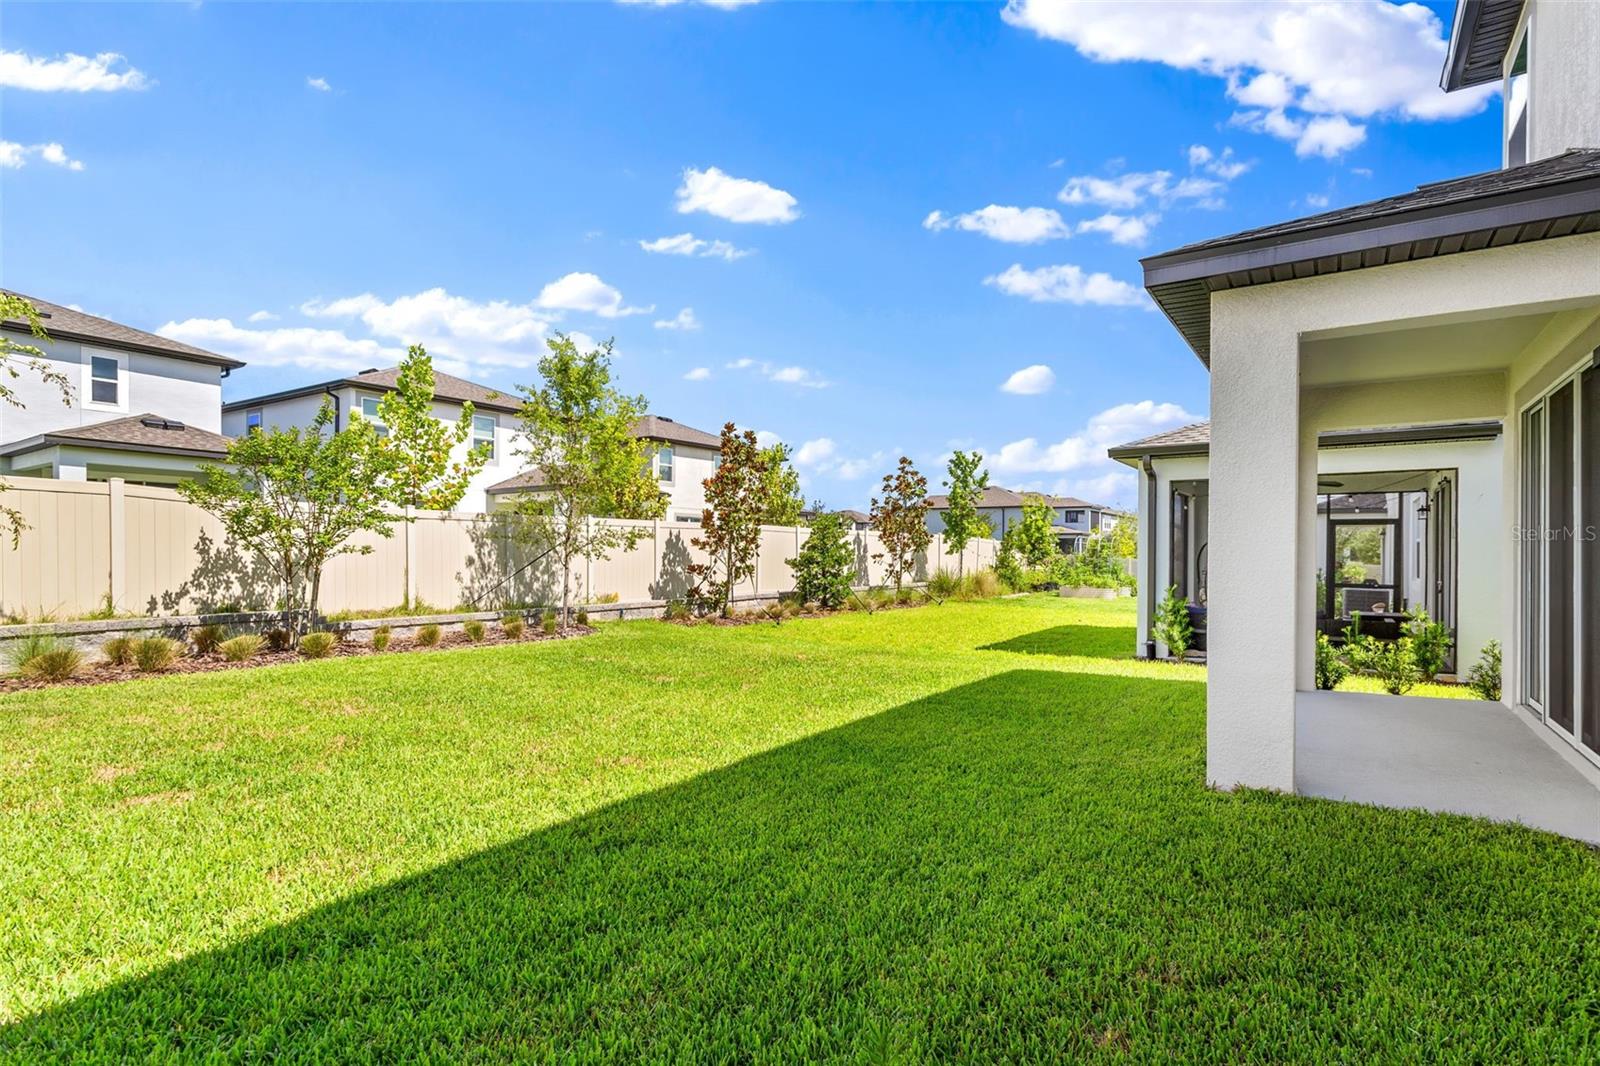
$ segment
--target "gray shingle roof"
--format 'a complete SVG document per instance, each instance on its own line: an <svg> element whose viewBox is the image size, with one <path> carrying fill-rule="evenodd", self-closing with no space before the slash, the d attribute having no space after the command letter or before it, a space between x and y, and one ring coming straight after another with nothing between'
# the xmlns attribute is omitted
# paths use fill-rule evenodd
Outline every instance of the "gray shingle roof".
<svg viewBox="0 0 1600 1066"><path fill-rule="evenodd" d="M1324 431L1319 434L1319 448L1331 448L1492 439L1504 432L1500 420L1479 420L1464 422L1377 427ZM1108 457L1120 460L1133 460L1145 455L1167 457L1209 454L1211 423L1199 422L1108 449Z"/></svg>
<svg viewBox="0 0 1600 1066"><path fill-rule="evenodd" d="M40 314L45 332L52 337L110 347L155 354L232 369L243 367L244 362L57 304L10 290L5 290L28 301ZM30 325L24 320L6 319L3 323L6 329L27 331Z"/></svg>
<svg viewBox="0 0 1600 1066"><path fill-rule="evenodd" d="M1142 260L1147 290L1204 362L1209 362L1210 297L1216 291L1316 276L1600 230L1600 148L1583 148L1525 165L1420 186L1411 192L1192 244Z"/></svg>
<svg viewBox="0 0 1600 1066"><path fill-rule="evenodd" d="M1208 451L1210 440L1210 421L1202 421L1153 435L1109 449L1109 453L1113 458L1146 454L1174 454L1189 450L1198 455Z"/></svg>
<svg viewBox="0 0 1600 1066"><path fill-rule="evenodd" d="M635 438L710 449L714 451L720 450L720 437L661 416L647 415L636 421L633 428ZM539 488L543 483L541 470L533 467L488 487L486 491L491 494L523 491Z"/></svg>
<svg viewBox="0 0 1600 1066"><path fill-rule="evenodd" d="M331 388L349 387L364 388L387 392L397 389L399 367L373 369L352 375L225 403L222 409L226 411L255 407L264 404L304 396L322 393ZM461 403L470 401L477 408L514 414L521 410L521 400L516 394L435 371L435 398L443 401Z"/></svg>
<svg viewBox="0 0 1600 1066"><path fill-rule="evenodd" d="M1052 507L1078 508L1100 510L1113 510L1108 507L1067 496L1055 496L1041 493L1018 491L992 485L985 488L980 495L977 506L984 508L1020 508L1027 497L1042 495ZM945 495L935 495L928 498L930 509L943 510L949 507L949 497Z"/></svg>
<svg viewBox="0 0 1600 1066"><path fill-rule="evenodd" d="M149 413L133 416L53 431L7 445L0 454L13 455L54 444L62 444L130 451L141 451L223 458L232 438Z"/></svg>

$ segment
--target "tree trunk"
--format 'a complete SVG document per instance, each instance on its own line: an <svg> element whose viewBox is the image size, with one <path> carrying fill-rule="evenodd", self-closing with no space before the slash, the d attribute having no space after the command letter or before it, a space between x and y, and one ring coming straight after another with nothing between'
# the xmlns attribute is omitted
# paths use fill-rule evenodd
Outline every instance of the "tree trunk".
<svg viewBox="0 0 1600 1066"><path fill-rule="evenodd" d="M317 565L312 574L306 613L306 627L309 631L310 626L314 624L316 619L320 592L321 565ZM296 636L301 635L297 631Z"/></svg>
<svg viewBox="0 0 1600 1066"><path fill-rule="evenodd" d="M731 617L731 601L734 583L733 576L733 544L731 538L727 549L725 569L725 579L722 612L723 618Z"/></svg>

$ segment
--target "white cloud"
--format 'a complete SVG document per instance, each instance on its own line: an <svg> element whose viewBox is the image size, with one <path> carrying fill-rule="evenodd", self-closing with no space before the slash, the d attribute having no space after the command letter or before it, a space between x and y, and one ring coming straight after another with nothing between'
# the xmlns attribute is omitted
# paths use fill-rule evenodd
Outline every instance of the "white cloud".
<svg viewBox="0 0 1600 1066"><path fill-rule="evenodd" d="M1149 306L1142 290L1137 286L1115 279L1104 273L1087 273L1079 266L1067 264L1040 267L1033 270L1026 270L1019 264L1014 264L999 274L985 278L983 282L1011 295L1024 297L1034 302L1061 302L1110 306Z"/></svg>
<svg viewBox="0 0 1600 1066"><path fill-rule="evenodd" d="M664 237L649 241L639 240L639 246L645 251L658 254L720 258L730 262L752 254L753 250L741 249L726 241L701 239L688 232L676 235Z"/></svg>
<svg viewBox="0 0 1600 1066"><path fill-rule="evenodd" d="M0 87L46 92L58 91L71 92L138 90L147 87L151 83L143 73L128 65L125 57L117 53L105 52L91 57L70 53L54 58L33 57L22 51L0 50Z"/></svg>
<svg viewBox="0 0 1600 1066"><path fill-rule="evenodd" d="M1121 486L1126 473L1105 455L1109 447L1200 420L1179 405L1146 400L1114 406L1092 416L1080 431L1053 443L1043 443L1033 436L1012 441L995 450L985 450L986 464L995 477L1011 485L1019 482L1033 475L1072 475L1072 481L1056 481L1051 491L1079 496L1098 503L1117 496L1111 489Z"/></svg>
<svg viewBox="0 0 1600 1066"><path fill-rule="evenodd" d="M84 171L84 164L80 161L69 157L61 144L53 142L30 145L25 145L15 142L0 140L0 167L11 169L21 169L31 157L49 164L73 171Z"/></svg>
<svg viewBox="0 0 1600 1066"><path fill-rule="evenodd" d="M483 302L452 294L440 286L387 301L369 292L330 301L312 300L300 305L300 312L312 318L360 320L372 335L404 344L421 343L442 362L448 359L456 368L525 367L533 365L546 349L544 343L555 317L534 304L519 304L501 300ZM593 347L592 338L584 337L579 346Z"/></svg>
<svg viewBox="0 0 1600 1066"><path fill-rule="evenodd" d="M833 476L840 480L856 480L876 473L884 468L888 455L882 451L877 451L867 457L841 459L832 469Z"/></svg>
<svg viewBox="0 0 1600 1066"><path fill-rule="evenodd" d="M1325 208L1329 206L1330 200L1329 196L1322 194L1317 194L1313 193L1306 196L1305 201L1307 205L1318 208Z"/></svg>
<svg viewBox="0 0 1600 1066"><path fill-rule="evenodd" d="M597 275L587 272L572 272L544 286L537 301L542 308L593 313L606 319L650 312L654 307L627 307L619 290L605 283Z"/></svg>
<svg viewBox="0 0 1600 1066"><path fill-rule="evenodd" d="M277 320L280 316L264 309L255 311L248 316L247 321L251 323L259 323Z"/></svg>
<svg viewBox="0 0 1600 1066"><path fill-rule="evenodd" d="M704 212L733 222L770 224L791 222L800 217L795 196L761 181L734 177L713 166L703 171L692 167L685 170L682 183L676 191L676 209L679 213Z"/></svg>
<svg viewBox="0 0 1600 1066"><path fill-rule="evenodd" d="M1055 210L1041 207L1023 208L991 204L979 210L951 216L936 210L925 217L922 224L924 228L937 232L953 227L982 234L996 241L1028 244L1068 237L1072 231Z"/></svg>
<svg viewBox="0 0 1600 1066"><path fill-rule="evenodd" d="M1336 158L1366 140L1366 126L1348 121L1343 115L1324 116L1302 119L1291 116L1281 110L1261 111L1237 111L1229 120L1230 124L1294 142L1296 155L1302 158L1314 155L1329 159Z"/></svg>
<svg viewBox="0 0 1600 1066"><path fill-rule="evenodd" d="M733 370L751 370L772 381L783 384L790 384L810 388L826 388L830 383L809 369L798 366L778 366L766 361L759 361L745 357L728 362L725 368Z"/></svg>
<svg viewBox="0 0 1600 1066"><path fill-rule="evenodd" d="M322 92L331 92L332 88L329 82L324 77L318 76L307 76L306 81L307 86L315 90Z"/></svg>
<svg viewBox="0 0 1600 1066"><path fill-rule="evenodd" d="M1215 175L1223 180L1230 182L1245 173L1254 165L1254 161L1246 161L1235 158L1232 147L1225 147L1219 152L1215 152L1207 146L1196 144L1189 147L1188 156L1191 169L1200 169Z"/></svg>
<svg viewBox="0 0 1600 1066"><path fill-rule="evenodd" d="M701 329L701 324L697 319L691 307L685 307L671 319L654 321L655 329L671 330L694 331Z"/></svg>
<svg viewBox="0 0 1600 1066"><path fill-rule="evenodd" d="M1124 210L1139 206L1149 198L1165 206L1185 201L1192 201L1203 207L1221 207L1219 195L1225 188L1225 182L1191 175L1179 179L1167 169L1145 172L1131 172L1109 177L1086 175L1071 177L1057 195L1061 202L1073 205L1095 204Z"/></svg>
<svg viewBox="0 0 1600 1066"><path fill-rule="evenodd" d="M856 480L880 470L885 466L887 452L877 451L865 456L845 456L834 440L828 437L821 437L803 442L795 451L792 457L796 467L809 476L825 476L844 481Z"/></svg>
<svg viewBox="0 0 1600 1066"><path fill-rule="evenodd" d="M683 379L689 381L702 381L710 379L713 375L708 367L694 367L683 375Z"/></svg>
<svg viewBox="0 0 1600 1066"><path fill-rule="evenodd" d="M803 442L794 455L794 461L799 466L814 467L834 459L837 452L836 444L831 438L823 437Z"/></svg>
<svg viewBox="0 0 1600 1066"><path fill-rule="evenodd" d="M1134 4L1077 3L1072 0L1010 0L1001 15L1007 23L1071 45L1088 58L1102 62L1149 61L1222 79L1230 98L1268 114L1294 109L1286 120L1303 128L1295 137L1298 155L1335 155L1359 142L1349 118L1448 119L1478 113L1495 90L1493 85L1446 94L1438 88L1438 75L1447 47L1440 17L1421 3L1346 3L1329 0L1236 0L1226 3L1193 3L1186 0L1155 0ZM1312 132L1305 116L1343 116L1343 126L1322 125ZM1249 128L1285 136L1266 124Z"/></svg>
<svg viewBox="0 0 1600 1066"><path fill-rule="evenodd" d="M1019 395L1038 395L1049 391L1055 384L1055 374L1048 365L1036 364L1021 369L1010 375L1000 387L1001 391Z"/></svg>
<svg viewBox="0 0 1600 1066"><path fill-rule="evenodd" d="M1109 212L1092 219L1080 221L1078 225L1078 233L1097 232L1106 234L1112 242L1121 245L1141 245L1147 240L1151 227L1159 221L1160 216L1152 213L1139 216L1128 216Z"/></svg>
<svg viewBox="0 0 1600 1066"><path fill-rule="evenodd" d="M208 319L192 318L169 322L156 331L163 336L239 358L254 366L287 366L347 372L396 363L405 352L402 347L386 346L370 338L351 338L340 330L303 327L252 330L236 325L227 318Z"/></svg>

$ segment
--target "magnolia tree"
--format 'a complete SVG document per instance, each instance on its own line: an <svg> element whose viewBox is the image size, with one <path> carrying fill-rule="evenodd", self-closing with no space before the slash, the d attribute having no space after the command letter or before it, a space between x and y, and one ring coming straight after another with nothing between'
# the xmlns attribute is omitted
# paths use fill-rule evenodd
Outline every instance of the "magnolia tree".
<svg viewBox="0 0 1600 1066"><path fill-rule="evenodd" d="M734 587L755 574L762 524L770 505L768 462L751 430L738 431L731 421L722 428L719 464L714 475L704 481L706 504L701 520L702 534L692 539L692 544L707 554L707 562L690 564L687 568L693 581L694 597L705 609L728 615Z"/></svg>
<svg viewBox="0 0 1600 1066"><path fill-rule="evenodd" d="M538 472L538 488L517 498L512 505L516 536L536 549L551 552L562 573L561 623L569 625L572 613L572 568L577 559L603 560L613 551L631 549L643 534L643 528L593 521L604 517L654 519L664 514L666 501L650 471L653 445L633 437L632 426L647 410L644 396L625 396L611 384L611 342L582 354L569 336L559 335L546 341L550 352L537 364L544 385L521 387L524 399L520 414L524 464Z"/></svg>
<svg viewBox="0 0 1600 1066"><path fill-rule="evenodd" d="M952 454L947 467L947 477L944 484L948 492L948 505L944 513L944 535L947 554L958 554L958 573L964 573L964 554L966 546L973 540L989 537L992 532L991 523L978 511L978 504L988 483L988 472L982 469L982 454L976 451L966 452L957 450Z"/></svg>
<svg viewBox="0 0 1600 1066"><path fill-rule="evenodd" d="M906 576L912 573L917 553L926 549L931 541L926 519L929 508L926 478L918 472L909 457L901 457L895 472L885 475L882 482L882 496L871 499L870 526L878 535L884 550L873 557L884 562L887 576L893 581L898 596Z"/></svg>
<svg viewBox="0 0 1600 1066"><path fill-rule="evenodd" d="M291 636L298 636L318 610L321 579L326 563L339 555L371 553L371 545L352 543L354 535L365 532L391 537L393 516L386 489L393 476L393 463L380 447L371 424L358 419L342 431L330 432L335 413L327 400L307 428L261 430L245 434L232 442L222 465L202 464L198 478L179 485L178 490L188 501L218 516L231 543L255 552L271 563L280 584L279 601Z"/></svg>
<svg viewBox="0 0 1600 1066"><path fill-rule="evenodd" d="M21 409L25 407L14 388L6 382L18 379L25 372L36 374L47 384L59 390L64 404L71 406L71 388L67 376L47 362L43 351L37 344L17 343L0 331L0 403ZM36 308L25 299L12 293L0 292L0 322L24 324L36 340L49 341ZM21 513L12 508L0 506L0 523L9 529L14 548L19 544L22 531L28 527ZM0 491L4 491L7 485L0 481Z"/></svg>

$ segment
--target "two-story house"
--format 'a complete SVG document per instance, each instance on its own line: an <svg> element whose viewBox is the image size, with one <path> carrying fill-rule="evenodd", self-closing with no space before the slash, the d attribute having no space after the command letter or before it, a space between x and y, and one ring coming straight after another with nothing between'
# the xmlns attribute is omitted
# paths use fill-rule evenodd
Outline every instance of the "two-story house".
<svg viewBox="0 0 1600 1066"><path fill-rule="evenodd" d="M647 415L638 420L633 429L634 437L655 444L651 468L667 500L666 520L682 523L698 523L706 504L703 483L715 473L720 459L720 437L663 416ZM537 493L542 487L538 469L525 470L488 487L490 501L503 500L522 493Z"/></svg>
<svg viewBox="0 0 1600 1066"><path fill-rule="evenodd" d="M37 346L51 375L66 379L66 396L55 382L13 363L20 375L8 383L20 405L0 404L0 470L15 475L85 481L119 478L136 483L170 485L194 476L200 463L221 460L229 442L221 432L221 383L230 371L245 365L237 360L39 299L23 296L37 311L48 339L34 338L25 320L0 321L0 329L13 344Z"/></svg>
<svg viewBox="0 0 1600 1066"><path fill-rule="evenodd" d="M386 432L378 413L380 400L397 387L398 367L369 369L357 374L236 401L221 406L224 431L233 436L261 427L291 428L308 426L325 403L333 405L335 430L344 428L353 419L368 419L380 434ZM451 457L461 461L471 449L486 444L490 458L471 480L457 510L480 513L488 508L488 490L518 466L517 446L519 398L515 395L436 371L433 414L444 422L458 422L468 401L473 407L471 430L466 440L454 449Z"/></svg>
<svg viewBox="0 0 1600 1066"><path fill-rule="evenodd" d="M1091 535L1109 530L1116 522L1119 512L1105 505L1095 504L1072 497L1022 492L995 486L987 486L981 493L978 504L979 514L989 522L994 538L1003 537L1008 529L1020 523L1025 500L1034 496L1042 496L1052 509L1054 527L1061 550L1067 553L1081 551ZM929 509L926 521L930 533L941 533L944 529L944 514L949 508L949 496L936 495L929 498Z"/></svg>

